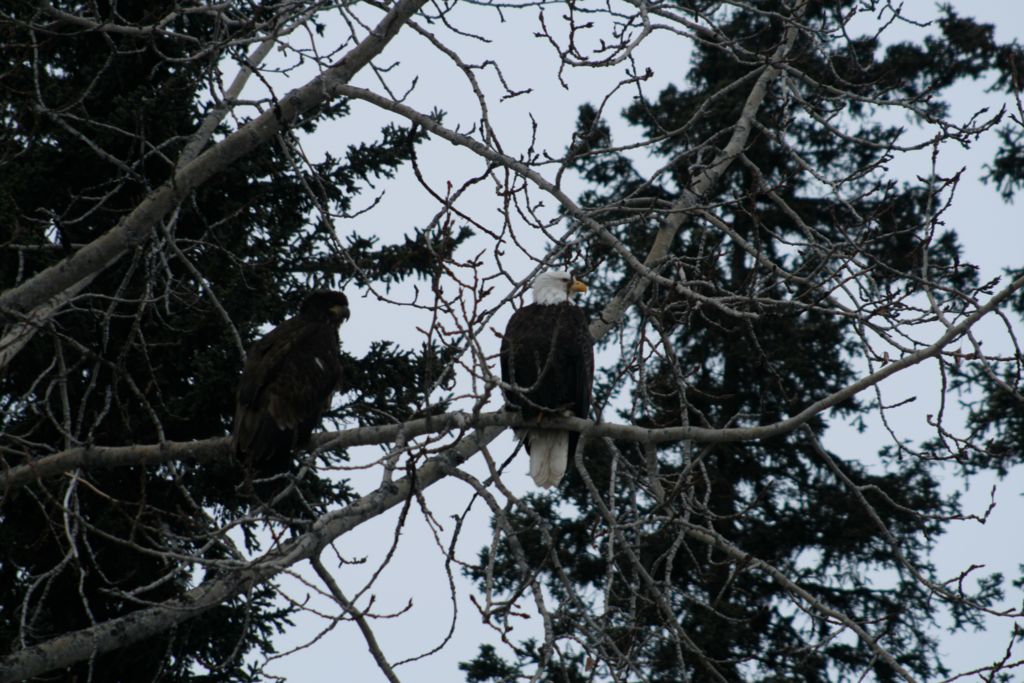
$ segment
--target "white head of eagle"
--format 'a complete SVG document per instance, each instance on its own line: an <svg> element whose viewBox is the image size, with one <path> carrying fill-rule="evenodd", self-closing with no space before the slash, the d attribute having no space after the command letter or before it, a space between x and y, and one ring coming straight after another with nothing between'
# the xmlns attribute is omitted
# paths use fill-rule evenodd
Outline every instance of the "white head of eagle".
<svg viewBox="0 0 1024 683"><path fill-rule="evenodd" d="M530 456L530 474L539 486L552 487L560 481L579 440L579 433L544 427L544 418L571 416L586 418L589 414L593 376L593 343L584 311L571 304L572 295L587 290L587 286L565 271L552 270L539 274L533 284L534 303L523 306L511 316L503 337L500 358L506 401L510 408L518 411L531 426L517 431Z"/></svg>
<svg viewBox="0 0 1024 683"><path fill-rule="evenodd" d="M572 274L566 271L550 270L537 276L532 287L534 302L538 304L545 305L564 303L571 301L571 295L578 292L584 292L588 289L585 284L574 278Z"/></svg>

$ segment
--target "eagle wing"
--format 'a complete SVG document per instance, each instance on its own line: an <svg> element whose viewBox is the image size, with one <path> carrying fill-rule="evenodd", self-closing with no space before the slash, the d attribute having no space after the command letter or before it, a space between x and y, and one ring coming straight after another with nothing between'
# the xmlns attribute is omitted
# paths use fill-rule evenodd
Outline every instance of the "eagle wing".
<svg viewBox="0 0 1024 683"><path fill-rule="evenodd" d="M578 308L573 307L566 315L572 319L566 321L567 325L564 334L563 348L572 360L572 372L575 378L574 387L573 413L578 417L588 418L591 406L594 368L594 361L593 340L583 311Z"/></svg>
<svg viewBox="0 0 1024 683"><path fill-rule="evenodd" d="M563 310L558 327L559 331L557 343L560 350L561 358L565 358L566 368L563 381L568 385L567 391L571 392L572 411L576 417L588 418L591 405L594 367L593 340L583 311L575 307L568 306ZM567 458L571 459L576 450L580 436L579 432L569 432Z"/></svg>
<svg viewBox="0 0 1024 683"><path fill-rule="evenodd" d="M589 333L585 315L582 310L569 304L557 305L543 305L531 304L516 311L510 319L501 345L500 360L502 378L505 382L522 388L522 391L505 391L508 402L523 409L524 416L528 417L538 412L530 404L553 410L569 408L577 416L586 417L589 412L593 378L593 340Z"/></svg>
<svg viewBox="0 0 1024 683"><path fill-rule="evenodd" d="M514 340L517 335L516 331L517 327L517 317L519 309L512 316L506 326L505 334L502 336L499 357L501 376L503 382L510 384L515 384L513 375L514 357L514 350L519 343ZM516 403L512 399L512 393L508 390L504 390L506 400L510 403Z"/></svg>
<svg viewBox="0 0 1024 683"><path fill-rule="evenodd" d="M303 324L302 319L292 318L281 324L255 343L248 351L238 390L238 405L252 406L256 404L261 393L271 379L275 377L291 350L313 332L312 326Z"/></svg>
<svg viewBox="0 0 1024 683"><path fill-rule="evenodd" d="M293 450L306 441L328 405L341 373L336 327L296 317L281 324L253 346L248 353L239 388L235 424L235 452L245 460L256 462L273 460L288 464Z"/></svg>
<svg viewBox="0 0 1024 683"><path fill-rule="evenodd" d="M543 373L545 365L550 363L553 330L545 310L534 303L523 307L514 312L507 325L505 334L502 339L500 355L501 372L503 381L523 390L505 389L507 403L521 407L525 418L533 416L538 411L531 404L547 406L537 377Z"/></svg>

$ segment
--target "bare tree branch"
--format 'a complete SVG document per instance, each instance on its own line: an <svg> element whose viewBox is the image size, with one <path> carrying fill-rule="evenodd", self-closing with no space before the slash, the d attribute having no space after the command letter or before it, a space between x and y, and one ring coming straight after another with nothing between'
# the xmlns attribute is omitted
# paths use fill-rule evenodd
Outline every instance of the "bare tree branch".
<svg viewBox="0 0 1024 683"><path fill-rule="evenodd" d="M302 115L339 94L338 86L344 85L382 51L409 18L423 6L426 0L400 0L365 38L332 67L306 84L292 91L266 111L176 171L172 178L152 193L110 230L69 257L0 294L0 312L24 313L32 310L88 277L104 269L149 236L157 222L213 175L229 167L233 162L268 142L281 131L296 123Z"/></svg>
<svg viewBox="0 0 1024 683"><path fill-rule="evenodd" d="M941 337L929 345L890 363L810 405L791 417L768 425L715 429L691 426L658 428L646 428L628 424L598 423L580 418L566 417L551 418L545 423L552 428L563 427L594 437L607 437L651 444L685 440L707 443L724 443L772 438L795 430L817 415L876 385L888 377L940 354L945 348L961 339L979 321L1024 287L1023 276L1011 282L958 324L949 326ZM38 458L0 474L0 492L79 468L153 464L179 460L200 462L229 455L229 437L219 437L201 441L120 447L97 447L78 448ZM416 419L399 424L356 428L316 434L310 445L319 450L404 441L421 435L470 428L486 430L527 425L518 414L498 411L471 416L458 412Z"/></svg>
<svg viewBox="0 0 1024 683"><path fill-rule="evenodd" d="M502 431L496 428L479 430L447 451L431 458L411 475L382 486L342 509L323 516L314 523L312 529L254 560L205 582L176 599L127 614L78 631L61 635L40 644L20 650L0 660L0 683L11 683L33 677L139 641L166 630L244 593L254 584L267 581L298 562L317 556L324 546L361 524L402 503L416 491L422 491L439 481Z"/></svg>

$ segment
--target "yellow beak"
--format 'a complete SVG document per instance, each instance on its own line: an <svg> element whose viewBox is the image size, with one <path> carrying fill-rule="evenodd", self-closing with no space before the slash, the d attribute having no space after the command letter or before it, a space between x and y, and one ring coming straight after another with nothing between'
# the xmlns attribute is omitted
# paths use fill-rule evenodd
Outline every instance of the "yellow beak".
<svg viewBox="0 0 1024 683"><path fill-rule="evenodd" d="M578 280L573 279L570 289L571 292L585 292L588 290L588 286L584 283Z"/></svg>

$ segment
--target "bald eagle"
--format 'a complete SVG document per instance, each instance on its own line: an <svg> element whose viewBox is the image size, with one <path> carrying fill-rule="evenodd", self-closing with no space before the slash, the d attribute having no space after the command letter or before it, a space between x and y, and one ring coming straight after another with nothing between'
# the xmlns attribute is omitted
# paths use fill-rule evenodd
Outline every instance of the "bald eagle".
<svg viewBox="0 0 1024 683"><path fill-rule="evenodd" d="M565 271L549 271L538 275L533 284L534 302L519 309L510 318L501 344L500 361L506 401L520 412L525 419L536 421L538 426L516 431L530 455L530 475L541 488L555 486L561 479L580 439L578 433L540 427L544 415L588 417L590 407L594 368L593 341L584 312L569 301L574 293L586 291L587 286Z"/></svg>
<svg viewBox="0 0 1024 683"><path fill-rule="evenodd" d="M249 349L239 384L232 442L235 456L248 472L265 476L287 472L294 463L293 452L305 444L327 408L341 376L338 328L349 316L348 300L343 293L322 290L310 293L302 303L298 314L277 326Z"/></svg>

